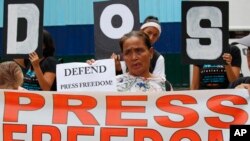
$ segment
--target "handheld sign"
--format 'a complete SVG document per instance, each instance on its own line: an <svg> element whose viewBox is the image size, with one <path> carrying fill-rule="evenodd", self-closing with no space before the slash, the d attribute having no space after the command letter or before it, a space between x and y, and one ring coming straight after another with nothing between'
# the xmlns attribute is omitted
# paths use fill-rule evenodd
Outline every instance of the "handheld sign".
<svg viewBox="0 0 250 141"><path fill-rule="evenodd" d="M182 38L182 62L190 64L224 64L222 57L223 53L228 52L229 48L228 41L228 6L229 8L228 2L217 2L213 1L209 2L183 1L182 4L182 27L183 31Z"/></svg>
<svg viewBox="0 0 250 141"><path fill-rule="evenodd" d="M28 57L28 53L29 54L36 51L39 56L42 56L42 43L43 21L43 7L44 1L42 0L35 1L33 0L5 0L4 3L4 19L3 34L4 32L3 39L3 57L6 58L19 58Z"/></svg>
<svg viewBox="0 0 250 141"><path fill-rule="evenodd" d="M113 92L117 91L116 84L115 64L113 59L106 59L102 60L97 60L94 64L90 65L86 63L70 63L58 64L57 67L56 71L57 85L57 91L113 91Z"/></svg>
<svg viewBox="0 0 250 141"><path fill-rule="evenodd" d="M94 5L94 15L95 19L94 23L95 37L95 55L97 59L110 58L111 54L114 53L120 54L119 40L123 35L135 29L139 29L140 24L139 23L139 7L138 0L112 0L114 1L95 2Z"/></svg>

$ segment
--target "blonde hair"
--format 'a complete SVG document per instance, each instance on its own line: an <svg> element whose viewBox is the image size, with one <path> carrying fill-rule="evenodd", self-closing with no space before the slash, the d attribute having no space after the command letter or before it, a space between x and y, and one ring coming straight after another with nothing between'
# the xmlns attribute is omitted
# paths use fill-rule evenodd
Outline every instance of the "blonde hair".
<svg viewBox="0 0 250 141"><path fill-rule="evenodd" d="M13 61L5 61L7 62L0 63L0 88L3 89L18 89L18 87L22 85L23 81L23 75L22 70L18 64Z"/></svg>

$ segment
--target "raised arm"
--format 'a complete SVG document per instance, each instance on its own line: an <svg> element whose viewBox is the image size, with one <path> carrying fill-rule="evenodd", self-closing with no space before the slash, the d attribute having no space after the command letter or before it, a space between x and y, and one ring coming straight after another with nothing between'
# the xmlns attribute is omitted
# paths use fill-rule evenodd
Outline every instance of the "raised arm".
<svg viewBox="0 0 250 141"><path fill-rule="evenodd" d="M34 52L29 55L29 58L34 69L36 76L38 80L38 82L42 90L49 91L51 88L55 79L56 79L56 74L53 72L47 72L43 73L40 66L39 59L38 55Z"/></svg>
<svg viewBox="0 0 250 141"><path fill-rule="evenodd" d="M200 85L199 87L200 83L200 68L198 66L194 65L193 66L193 72L192 79L190 87L190 90L195 90L199 89Z"/></svg>

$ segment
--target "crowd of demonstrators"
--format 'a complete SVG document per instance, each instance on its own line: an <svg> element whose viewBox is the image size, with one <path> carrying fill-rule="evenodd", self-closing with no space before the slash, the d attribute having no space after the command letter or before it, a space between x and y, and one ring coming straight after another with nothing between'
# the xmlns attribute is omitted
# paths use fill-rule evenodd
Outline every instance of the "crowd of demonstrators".
<svg viewBox="0 0 250 141"><path fill-rule="evenodd" d="M228 85L232 82L236 80L240 77L241 63L241 56L239 48L235 46L230 46L230 52L228 53L224 53L222 57L225 62L225 65L213 64L193 65L193 75L190 87L191 90L202 89L223 89L228 88Z"/></svg>
<svg viewBox="0 0 250 141"><path fill-rule="evenodd" d="M161 32L161 26L157 17L153 16L148 16L144 21L140 29L142 31L148 35L149 37L151 46L159 39ZM165 60L164 58L157 50L153 49L153 56L150 62L150 72L154 74L160 75L164 77L165 77ZM120 59L121 59L119 55L114 54L110 57L115 59L116 69L117 74L121 74L122 72L126 72L126 71L122 71L122 67L123 68L126 70L126 66L124 67L121 66Z"/></svg>
<svg viewBox="0 0 250 141"><path fill-rule="evenodd" d="M139 91L143 92L156 91L166 91L172 90L171 84L165 79L165 75L156 74L152 74L151 64L150 62L155 54L153 48L151 44L155 42L159 36L161 31L159 23L157 23L158 25L155 31L150 32L146 29L151 27L144 26L142 29L148 32L146 35L143 31L133 31L125 35L121 38L120 45L124 59L128 72L117 76L118 85L117 86L118 91ZM20 84L24 89L31 90L56 91L56 66L58 62L54 55L55 47L51 36L45 29L43 32L43 54L42 58L39 58L36 52L30 53L29 55L29 59L14 59L15 63L23 74L21 78L22 82ZM164 58L158 54L158 58L163 58L163 64L159 67L164 69ZM156 57L155 64L155 70L157 67L157 59ZM148 34L154 34L153 37L148 36ZM17 87L13 83L13 87Z"/></svg>
<svg viewBox="0 0 250 141"><path fill-rule="evenodd" d="M128 72L117 76L117 91L122 92L155 92L168 91L172 90L172 86L171 85L165 78L160 75L152 74L150 71L150 61L153 57L153 51L154 53L149 37L144 32L140 31L132 31L132 32L125 34L120 40L120 45L122 53L125 63L127 66ZM92 64L94 60L88 60L87 63Z"/></svg>
<svg viewBox="0 0 250 141"><path fill-rule="evenodd" d="M149 16L145 20L141 27L140 31L133 31L124 35L120 40L121 55L126 65L126 71L117 75L117 91L122 92L141 92L164 91L169 91L173 90L172 86L165 77L165 61L163 56L153 48L153 44L159 39L161 32L161 27L157 17ZM14 59L15 61L1 63L0 82L0 89L17 89L23 87L23 89L32 90L56 91L56 65L58 64L58 60L54 57L55 47L51 35L45 29L43 32L43 55L40 59L35 51L29 54L29 59ZM230 46L230 53L224 53L222 57L226 65L206 64L193 66L193 75L192 82L190 86L190 90L201 89L213 89L238 88L245 88L250 90L250 77L244 77L240 78L241 59L240 50L234 46ZM247 53L248 65L250 68L250 35L248 35L246 40L244 37L244 42L237 42L249 47ZM120 59L119 55L113 54L112 56L115 60L116 71L121 71ZM91 64L95 60L88 60L87 63Z"/></svg>
<svg viewBox="0 0 250 141"><path fill-rule="evenodd" d="M10 89L19 90L23 90L23 88L21 86L23 82L23 75L22 70L18 64L13 61L8 61L0 63L0 89Z"/></svg>
<svg viewBox="0 0 250 141"><path fill-rule="evenodd" d="M43 57L39 58L36 52L31 53L29 54L29 58L28 60L24 59L15 59L16 62L21 66L24 71L24 81L22 86L26 89L29 90L35 90L52 91L56 91L56 66L58 63L57 59L54 56L55 49L52 37L51 36L48 31L44 30L43 31L43 48L42 46L43 53Z"/></svg>

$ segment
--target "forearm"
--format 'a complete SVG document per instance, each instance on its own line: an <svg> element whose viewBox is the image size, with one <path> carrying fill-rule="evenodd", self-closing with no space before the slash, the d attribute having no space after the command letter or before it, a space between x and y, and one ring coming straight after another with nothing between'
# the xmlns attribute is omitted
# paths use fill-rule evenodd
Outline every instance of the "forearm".
<svg viewBox="0 0 250 141"><path fill-rule="evenodd" d="M190 90L195 90L199 89L200 85L200 70L198 66L194 65L193 66L193 70L192 79L190 87Z"/></svg>
<svg viewBox="0 0 250 141"><path fill-rule="evenodd" d="M198 90L199 88L199 83L193 82L192 83L190 87L190 90Z"/></svg>
<svg viewBox="0 0 250 141"><path fill-rule="evenodd" d="M24 59L14 59L15 62L23 68L26 68L24 61Z"/></svg>
<svg viewBox="0 0 250 141"><path fill-rule="evenodd" d="M51 88L51 86L45 78L43 73L40 67L40 65L35 67L34 66L34 70L39 84L42 90L47 91L49 91Z"/></svg>
<svg viewBox="0 0 250 141"><path fill-rule="evenodd" d="M239 70L233 70L233 67L230 65L225 65L226 72L227 76L229 82L232 82L238 79L239 75Z"/></svg>

